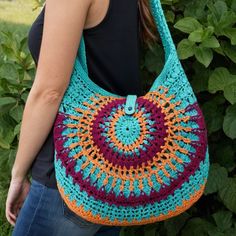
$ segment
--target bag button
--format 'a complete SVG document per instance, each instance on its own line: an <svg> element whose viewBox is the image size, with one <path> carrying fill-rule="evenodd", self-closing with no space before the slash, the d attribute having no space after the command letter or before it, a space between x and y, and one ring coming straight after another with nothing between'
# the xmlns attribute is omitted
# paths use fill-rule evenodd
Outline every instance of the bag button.
<svg viewBox="0 0 236 236"><path fill-rule="evenodd" d="M125 106L124 111L125 109L125 113L128 115L133 115L131 114L135 113L135 107L137 96L138 95L128 95L126 99Z"/></svg>

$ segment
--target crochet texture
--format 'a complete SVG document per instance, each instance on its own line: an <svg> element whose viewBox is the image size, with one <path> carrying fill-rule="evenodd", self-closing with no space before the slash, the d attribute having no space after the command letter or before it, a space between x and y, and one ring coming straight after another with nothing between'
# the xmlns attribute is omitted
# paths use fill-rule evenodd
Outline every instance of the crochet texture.
<svg viewBox="0 0 236 236"><path fill-rule="evenodd" d="M207 179L209 168L209 159L207 139L207 133L203 116L191 86L181 65L159 0L150 0L151 11L155 20L165 52L165 64L162 72L158 75L149 91L145 95L132 100L129 104L133 110L132 114L128 114L125 110L127 98L108 92L94 83L88 76L84 39L82 35L70 82L62 100L54 125L54 132L55 154L54 158L56 177L58 188L64 201L73 212L91 222L107 225L134 225L145 224L164 220L177 215L191 207L202 196Z"/></svg>

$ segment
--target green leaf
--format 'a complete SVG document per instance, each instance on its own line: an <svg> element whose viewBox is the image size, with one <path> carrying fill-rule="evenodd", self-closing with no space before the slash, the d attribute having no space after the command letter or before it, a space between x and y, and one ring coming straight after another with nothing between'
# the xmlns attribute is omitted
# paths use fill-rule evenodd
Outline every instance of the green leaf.
<svg viewBox="0 0 236 236"><path fill-rule="evenodd" d="M182 2L181 0L181 4L184 11L184 16L189 16L193 17L197 19L204 19L206 13L205 12L206 5L207 1L203 0L199 0L195 1L186 1ZM179 2L178 0L175 2Z"/></svg>
<svg viewBox="0 0 236 236"><path fill-rule="evenodd" d="M222 34L229 38L231 41L231 43L232 45L236 45L236 28L227 28L223 30L222 29Z"/></svg>
<svg viewBox="0 0 236 236"><path fill-rule="evenodd" d="M24 85L24 88L28 88L31 89L33 82L32 80L23 80L21 83L23 87Z"/></svg>
<svg viewBox="0 0 236 236"><path fill-rule="evenodd" d="M178 235L178 234L186 222L190 217L190 216L187 212L183 212L183 213L177 216L164 221L164 225L167 232L167 235L165 236L174 236Z"/></svg>
<svg viewBox="0 0 236 236"><path fill-rule="evenodd" d="M166 16L167 21L173 23L175 19L175 15L173 11L167 10L169 11L167 11L165 16Z"/></svg>
<svg viewBox="0 0 236 236"><path fill-rule="evenodd" d="M27 55L23 63L23 67L28 73L28 69L29 70L33 68L34 70L34 62L33 62L31 54L27 54Z"/></svg>
<svg viewBox="0 0 236 236"><path fill-rule="evenodd" d="M195 45L193 41L192 43L189 39L182 39L184 40L180 41L177 47L177 49L178 55L180 59L186 59L194 55L194 49Z"/></svg>
<svg viewBox="0 0 236 236"><path fill-rule="evenodd" d="M215 31L216 35L220 35L222 30L227 25L229 25L229 21L232 19L227 15L230 15L228 9L227 5L224 1L218 0L220 1L216 1L213 5L213 1L208 1L207 5L210 11L209 11L207 16L208 24L209 25L211 25L215 27Z"/></svg>
<svg viewBox="0 0 236 236"><path fill-rule="evenodd" d="M217 67L211 75L209 79L208 84L209 92L212 93L216 93L217 91L224 90L225 86L226 86L232 83L236 78L236 76L235 75L231 75L227 69L228 68L221 67Z"/></svg>
<svg viewBox="0 0 236 236"><path fill-rule="evenodd" d="M14 119L19 123L22 119L23 112L24 108L23 105L19 105L15 107L9 111L10 116Z"/></svg>
<svg viewBox="0 0 236 236"><path fill-rule="evenodd" d="M220 17L227 12L228 8L226 2L221 0L218 0L214 5L216 12L218 15Z"/></svg>
<svg viewBox="0 0 236 236"><path fill-rule="evenodd" d="M12 97L1 97L0 100L0 107L1 113L5 113L6 112L16 104L16 99Z"/></svg>
<svg viewBox="0 0 236 236"><path fill-rule="evenodd" d="M229 178L227 182L226 184L225 182L225 187L221 188L219 192L219 195L225 206L231 211L235 213L236 213L236 178Z"/></svg>
<svg viewBox="0 0 236 236"><path fill-rule="evenodd" d="M218 47L220 48L213 48L214 51L223 56L225 56L225 54L222 48L223 47Z"/></svg>
<svg viewBox="0 0 236 236"><path fill-rule="evenodd" d="M15 82L16 84L18 77L18 73L17 69L15 65L11 63L5 63L1 65L0 66L0 74L2 78L6 78L7 80L11 82Z"/></svg>
<svg viewBox="0 0 236 236"><path fill-rule="evenodd" d="M236 62L236 46L234 46L229 43L225 41L223 41L222 43L221 41L221 46L226 56L227 55L235 64Z"/></svg>
<svg viewBox="0 0 236 236"><path fill-rule="evenodd" d="M229 106L226 110L226 114L224 118L223 125L223 129L226 135L232 139L235 139L236 137L236 104Z"/></svg>
<svg viewBox="0 0 236 236"><path fill-rule="evenodd" d="M14 129L14 136L16 136L17 134L17 137L20 133L21 125L21 123L20 123L16 125ZM18 138L19 138L19 137L18 136Z"/></svg>
<svg viewBox="0 0 236 236"><path fill-rule="evenodd" d="M203 35L204 33L202 28L200 28L196 30L192 32L191 32L188 38L190 41L195 42L202 42Z"/></svg>
<svg viewBox="0 0 236 236"><path fill-rule="evenodd" d="M235 153L234 155L233 143L232 145L230 141L228 144L228 139L224 139L219 143L215 149L215 158L216 156L215 160L222 166L226 168L231 171L232 170L236 167L236 162L235 164L234 159Z"/></svg>
<svg viewBox="0 0 236 236"><path fill-rule="evenodd" d="M23 50L26 46L27 48L27 43L28 37L23 37L20 41L20 45L19 50Z"/></svg>
<svg viewBox="0 0 236 236"><path fill-rule="evenodd" d="M202 47L211 48L216 48L220 47L220 45L218 41L215 36L212 36L209 38L204 39L201 45Z"/></svg>
<svg viewBox="0 0 236 236"><path fill-rule="evenodd" d="M232 11L228 11L226 12L222 15L220 20L219 23L218 27L220 27L222 29L229 27L231 27L235 24L236 20L236 14Z"/></svg>
<svg viewBox="0 0 236 236"><path fill-rule="evenodd" d="M5 44L1 44L1 47L4 54L10 59L14 60L16 57L14 50L13 51L12 47L10 47Z"/></svg>
<svg viewBox="0 0 236 236"><path fill-rule="evenodd" d="M21 96L22 100L26 103L29 93L28 91L24 91Z"/></svg>
<svg viewBox="0 0 236 236"><path fill-rule="evenodd" d="M5 94L10 92L11 91L9 87L9 81L8 83L7 79L3 78L0 78L0 88L1 96L7 96Z"/></svg>
<svg viewBox="0 0 236 236"><path fill-rule="evenodd" d="M231 228L232 222L232 214L233 216L232 212L228 211L219 211L217 212L212 215L214 219L216 224L221 231L223 232L228 229Z"/></svg>
<svg viewBox="0 0 236 236"><path fill-rule="evenodd" d="M208 235L211 236L225 236L225 234L221 232L219 232L218 228L216 228L214 229L208 230Z"/></svg>
<svg viewBox="0 0 236 236"><path fill-rule="evenodd" d="M222 167L218 164L213 163L213 164L210 165L209 174L208 178L204 192L205 195L211 194L217 192L223 187L225 186L225 182L227 181L228 174L226 168Z"/></svg>
<svg viewBox="0 0 236 236"><path fill-rule="evenodd" d="M8 150L0 148L0 152L1 156L0 161L0 179L1 187L8 189L9 185L8 186L11 175L11 169L13 165L16 154L16 149L10 149Z"/></svg>
<svg viewBox="0 0 236 236"><path fill-rule="evenodd" d="M188 37L190 41L197 42L201 42L205 41L207 47L213 47L211 48L217 47L218 44L220 46L217 40L213 35L212 37L212 35L214 31L214 27L210 26L208 26L208 27L204 29L202 28L197 29L194 31L190 33L189 37ZM212 46L207 46L210 45ZM209 40L209 44L208 42Z"/></svg>
<svg viewBox="0 0 236 236"><path fill-rule="evenodd" d="M188 33L190 33L200 28L202 28L202 26L197 19L196 19L192 17L186 17L184 18L183 18L178 21L177 22L174 26L176 28L183 32Z"/></svg>
<svg viewBox="0 0 236 236"><path fill-rule="evenodd" d="M231 7L231 9L235 11L236 13L236 0L232 0Z"/></svg>
<svg viewBox="0 0 236 236"><path fill-rule="evenodd" d="M217 27L218 25L218 21L216 17L213 13L209 14L207 16L207 24L209 25L211 25L216 29L214 30L217 36L219 34L219 30L221 30Z"/></svg>
<svg viewBox="0 0 236 236"><path fill-rule="evenodd" d="M211 101L205 103L202 107L202 108L204 115L205 120L207 127L208 133L210 134L219 130L222 129L223 120L224 118L223 113L224 115L224 110L222 106L219 105L215 102L211 100Z"/></svg>
<svg viewBox="0 0 236 236"><path fill-rule="evenodd" d="M208 231L215 229L215 226L209 222L203 219L196 217L189 220L186 225L182 230L181 236L208 236Z"/></svg>
<svg viewBox="0 0 236 236"><path fill-rule="evenodd" d="M214 27L212 26L208 26L204 29L203 34L204 32L203 36L203 40L204 40L211 37L213 35L214 31Z"/></svg>
<svg viewBox="0 0 236 236"><path fill-rule="evenodd" d="M32 78L31 77L27 71L24 71L24 75L23 80L26 81L30 81L31 83Z"/></svg>
<svg viewBox="0 0 236 236"><path fill-rule="evenodd" d="M212 13L216 18L219 22L221 18L226 12L227 14L228 9L227 4L223 1L219 0L215 2L213 6L211 3L211 1L208 5L208 6L210 9Z"/></svg>
<svg viewBox="0 0 236 236"><path fill-rule="evenodd" d="M235 82L229 84L224 87L224 95L227 100L232 104L236 103L236 80L235 78Z"/></svg>
<svg viewBox="0 0 236 236"><path fill-rule="evenodd" d="M201 46L197 46L199 47L196 47L194 52L196 59L206 67L208 67L210 64L213 58L213 53L211 49L209 48L205 48Z"/></svg>
<svg viewBox="0 0 236 236"><path fill-rule="evenodd" d="M10 146L15 137L14 132L14 125L6 114L1 116L0 117L0 147L7 149L10 149Z"/></svg>

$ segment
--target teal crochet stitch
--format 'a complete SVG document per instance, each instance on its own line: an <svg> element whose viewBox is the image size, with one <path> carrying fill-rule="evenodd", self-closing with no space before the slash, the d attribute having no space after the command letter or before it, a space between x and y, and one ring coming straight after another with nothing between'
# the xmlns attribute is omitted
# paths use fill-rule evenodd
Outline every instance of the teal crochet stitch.
<svg viewBox="0 0 236 236"><path fill-rule="evenodd" d="M177 215L191 207L202 195L207 181L209 168L209 157L207 139L207 132L203 115L191 86L181 64L159 0L150 0L150 6L165 52L165 65L148 92L143 96L121 96L109 92L100 87L89 78L86 57L86 50L83 35L82 35L70 82L60 105L54 126L55 159L54 159L58 188L63 199L70 209L80 216L92 222L107 225L137 225L150 223L167 219Z"/></svg>

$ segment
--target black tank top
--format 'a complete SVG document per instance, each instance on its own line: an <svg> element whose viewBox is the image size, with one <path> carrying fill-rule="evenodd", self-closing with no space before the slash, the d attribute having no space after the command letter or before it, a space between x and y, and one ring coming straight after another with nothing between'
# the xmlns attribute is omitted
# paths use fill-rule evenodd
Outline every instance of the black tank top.
<svg viewBox="0 0 236 236"><path fill-rule="evenodd" d="M97 84L106 90L124 96L131 94L143 95L140 66L140 57L139 53L141 48L139 16L138 5L138 0L110 0L109 7L105 16L99 24L91 28L84 29L83 32L85 42L88 71L90 78ZM53 159L54 157L53 126L48 136L37 155L32 165L31 170L32 178L44 184L49 187L56 188L56 184ZM28 45L30 52L37 67L42 36L45 6L45 4L40 13L33 23L28 34Z"/></svg>

